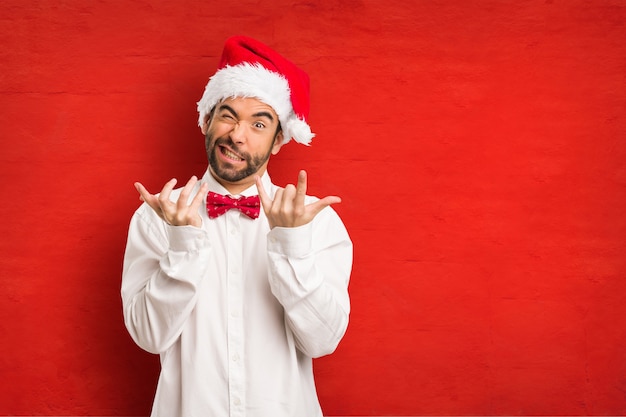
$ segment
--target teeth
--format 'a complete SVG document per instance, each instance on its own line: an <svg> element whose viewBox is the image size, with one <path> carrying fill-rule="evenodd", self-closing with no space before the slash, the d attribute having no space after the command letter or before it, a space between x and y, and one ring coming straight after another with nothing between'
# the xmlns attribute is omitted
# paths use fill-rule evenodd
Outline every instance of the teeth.
<svg viewBox="0 0 626 417"><path fill-rule="evenodd" d="M237 155L227 149L224 148L223 151L224 155L232 159L240 160L244 160L241 158Z"/></svg>

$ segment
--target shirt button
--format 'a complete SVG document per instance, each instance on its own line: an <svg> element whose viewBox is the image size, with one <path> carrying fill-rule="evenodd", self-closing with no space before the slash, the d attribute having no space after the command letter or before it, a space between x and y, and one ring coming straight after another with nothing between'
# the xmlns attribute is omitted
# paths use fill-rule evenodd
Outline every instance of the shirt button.
<svg viewBox="0 0 626 417"><path fill-rule="evenodd" d="M238 357L240 356L236 353L232 355L232 359L234 362L238 362L240 357Z"/></svg>
<svg viewBox="0 0 626 417"><path fill-rule="evenodd" d="M234 405L238 406L241 405L241 402L239 398L237 396L233 401Z"/></svg>

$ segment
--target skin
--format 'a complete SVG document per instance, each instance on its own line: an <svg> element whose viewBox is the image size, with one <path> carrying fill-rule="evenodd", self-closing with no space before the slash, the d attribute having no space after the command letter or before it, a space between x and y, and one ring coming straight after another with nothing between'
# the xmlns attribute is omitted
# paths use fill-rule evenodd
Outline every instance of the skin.
<svg viewBox="0 0 626 417"><path fill-rule="evenodd" d="M342 202L338 196L327 196L311 204L305 204L307 185L307 173L303 170L299 172L296 185L290 184L278 189L273 200L266 192L260 178L266 171L270 156L278 153L283 143L283 136L279 126L278 118L272 107L254 98L229 98L221 101L207 117L200 129L205 136L205 145L210 171L217 181L233 195L239 194L252 185L256 184L262 206L271 228L278 227L297 227L308 223L322 210L327 206ZM209 188L203 183L193 198L191 194L199 179L193 176L184 186L178 200L174 202L170 200L170 196L177 182L176 178L168 181L158 195L150 193L140 182L136 182L135 186L140 195L140 199L144 201L168 224L176 226L190 225L201 228L202 221L198 211L204 203Z"/></svg>

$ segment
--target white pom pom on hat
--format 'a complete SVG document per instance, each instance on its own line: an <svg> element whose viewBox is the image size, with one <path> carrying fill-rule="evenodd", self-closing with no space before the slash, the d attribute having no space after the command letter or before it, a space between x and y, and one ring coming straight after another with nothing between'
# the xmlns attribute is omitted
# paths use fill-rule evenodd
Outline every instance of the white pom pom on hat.
<svg viewBox="0 0 626 417"><path fill-rule="evenodd" d="M271 106L279 117L285 144L292 139L299 143L308 145L314 136L307 122L310 105L309 77L306 73L291 62L259 41L243 36L233 36L226 41L217 71L210 79L205 88L204 94L197 104L199 115L199 126L204 123L205 118L220 100L230 97L254 97Z"/></svg>

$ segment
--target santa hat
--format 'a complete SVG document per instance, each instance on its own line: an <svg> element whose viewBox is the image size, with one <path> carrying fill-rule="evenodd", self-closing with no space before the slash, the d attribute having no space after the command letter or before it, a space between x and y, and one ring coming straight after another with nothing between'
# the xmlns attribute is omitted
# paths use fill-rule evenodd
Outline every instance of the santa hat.
<svg viewBox="0 0 626 417"><path fill-rule="evenodd" d="M254 97L272 107L278 116L286 143L293 138L296 142L308 145L314 136L307 122L309 110L309 76L288 60L259 41L243 36L233 36L226 41L217 72L210 79L198 104L199 125L203 124L206 116L220 100L230 97Z"/></svg>

